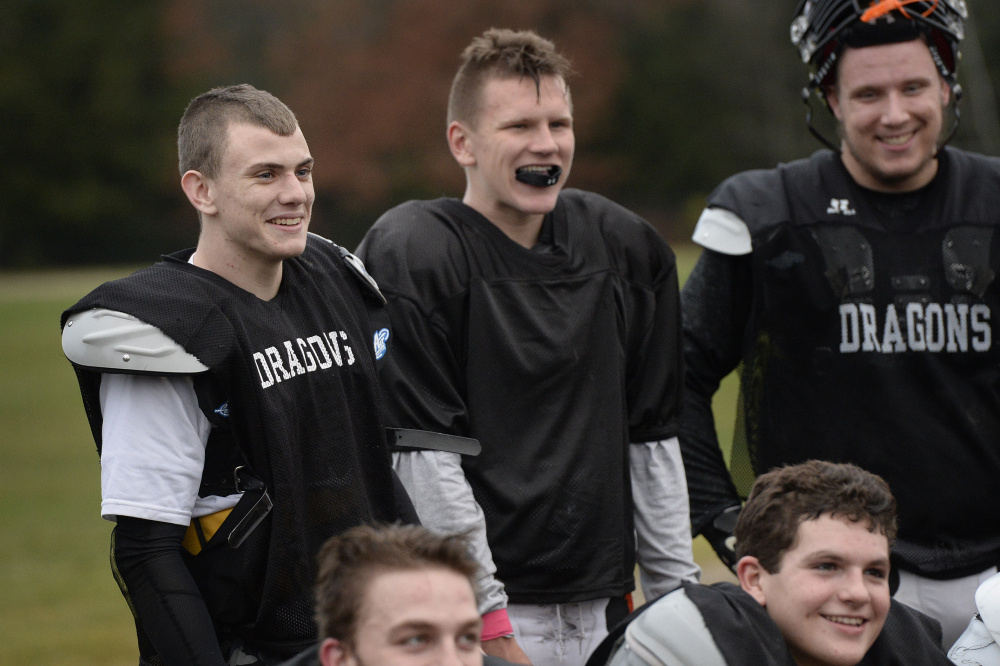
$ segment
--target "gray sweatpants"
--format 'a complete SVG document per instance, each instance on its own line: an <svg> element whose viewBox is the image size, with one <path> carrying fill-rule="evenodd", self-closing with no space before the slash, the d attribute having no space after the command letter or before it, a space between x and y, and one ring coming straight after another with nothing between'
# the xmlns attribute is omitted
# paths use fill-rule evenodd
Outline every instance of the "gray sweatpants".
<svg viewBox="0 0 1000 666"><path fill-rule="evenodd" d="M899 571L900 584L894 598L898 601L917 609L941 622L943 632L942 647L947 651L968 627L970 621L977 612L975 601L975 593L979 585L998 571L997 567L991 567L977 574L949 580L936 580L922 577L906 571Z"/></svg>

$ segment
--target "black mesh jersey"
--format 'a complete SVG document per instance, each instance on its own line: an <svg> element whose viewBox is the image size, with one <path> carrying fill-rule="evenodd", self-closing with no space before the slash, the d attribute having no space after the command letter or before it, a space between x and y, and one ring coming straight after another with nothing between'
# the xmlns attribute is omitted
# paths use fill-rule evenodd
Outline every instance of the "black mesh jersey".
<svg viewBox="0 0 1000 666"><path fill-rule="evenodd" d="M318 549L327 538L357 524L396 520L390 457L386 445L373 347L374 331L361 286L332 243L312 236L303 255L285 261L281 287L275 299L265 302L220 277L185 262L191 251L163 258L161 262L121 280L104 284L63 314L101 307L127 312L163 331L206 365L224 391L227 403L203 408L212 419L225 418L249 463L266 484L275 507L237 552L223 547L226 571L216 571L202 554L188 562L211 610L221 595L242 599L243 617L215 618L218 628L241 634L252 645L293 654L315 641L312 594ZM78 368L86 403L96 405L100 369ZM93 429L100 433L99 409L90 409ZM232 589L218 589L228 581Z"/></svg>
<svg viewBox="0 0 1000 666"><path fill-rule="evenodd" d="M636 215L598 195L566 189L550 215L551 241L544 251L524 249L473 209L454 199L406 203L386 213L371 229L358 251L388 299L395 340L394 350L381 375L393 424L479 438L483 453L464 462L465 474L485 514L489 545L511 601L522 603L555 603L623 594L633 589L634 546L627 443L657 440L677 435L680 348L677 279L673 253L653 228Z"/></svg>
<svg viewBox="0 0 1000 666"><path fill-rule="evenodd" d="M736 353L742 366L739 417L732 461L748 460L755 473L812 458L853 462L885 478L898 501L900 532L895 555L901 567L929 576L952 577L981 570L1000 560L1000 483L1000 349L994 340L992 313L1000 311L1000 161L949 149L941 153L939 174L924 191L892 196L866 191L854 183L835 154L825 151L773 170L749 172L730 178L711 195L709 205L732 210L746 222L752 237L752 255L730 258L727 293L705 303L710 276L692 276L692 288L685 287L685 322L691 387L697 389L708 358ZM685 443L685 463L700 440L697 433ZM701 480L688 469L693 498ZM706 266L721 259L707 256Z"/></svg>

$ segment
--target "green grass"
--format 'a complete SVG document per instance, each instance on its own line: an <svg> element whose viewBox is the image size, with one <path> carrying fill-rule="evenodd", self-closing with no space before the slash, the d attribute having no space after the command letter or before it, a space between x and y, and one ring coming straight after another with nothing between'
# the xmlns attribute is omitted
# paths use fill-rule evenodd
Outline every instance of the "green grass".
<svg viewBox="0 0 1000 666"><path fill-rule="evenodd" d="M130 268L0 274L0 568L0 664L132 666L138 661L132 619L108 568L108 547L111 524L100 518L100 469L95 447L85 417L74 373L60 350L59 313L101 282L130 273ZM720 407L719 432L723 442L731 441L735 384L729 379L716 399ZM724 579L728 574L702 539L695 542L696 558L705 570L705 581ZM684 246L677 248L682 279L688 274L698 251Z"/></svg>
<svg viewBox="0 0 1000 666"><path fill-rule="evenodd" d="M0 275L0 536L0 626L4 635L0 645L0 664L136 664L137 656L129 612L110 574L107 559L110 524L100 519L99 464L72 369L60 350L59 313L99 283L129 271L108 269L98 270Z"/></svg>

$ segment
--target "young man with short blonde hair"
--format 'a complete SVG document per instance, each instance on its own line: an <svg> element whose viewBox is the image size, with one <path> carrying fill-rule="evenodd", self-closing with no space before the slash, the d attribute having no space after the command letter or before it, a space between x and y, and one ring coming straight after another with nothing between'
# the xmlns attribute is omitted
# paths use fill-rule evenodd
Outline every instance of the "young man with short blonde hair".
<svg viewBox="0 0 1000 666"><path fill-rule="evenodd" d="M141 664L177 665L275 664L315 642L311 595L317 548L331 535L358 524L395 521L399 516L381 409L373 336L380 328L381 296L347 251L308 231L313 204L312 155L293 113L275 97L248 84L214 89L192 100L179 128L181 187L200 217L198 247L165 256L162 261L129 277L102 285L63 314L64 349L75 367L101 460L102 516L117 523L112 535L112 569L135 619Z"/></svg>

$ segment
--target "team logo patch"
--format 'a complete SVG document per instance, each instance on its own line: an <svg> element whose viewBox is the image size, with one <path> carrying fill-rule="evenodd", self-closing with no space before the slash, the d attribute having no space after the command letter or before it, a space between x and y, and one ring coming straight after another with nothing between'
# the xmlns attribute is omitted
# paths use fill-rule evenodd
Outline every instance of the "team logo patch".
<svg viewBox="0 0 1000 666"><path fill-rule="evenodd" d="M382 328L374 334L374 348L376 360L382 359L388 349L386 344L390 336L390 331L386 328Z"/></svg>
<svg viewBox="0 0 1000 666"><path fill-rule="evenodd" d="M218 414L224 418L229 418L229 413L228 400L220 406L213 411Z"/></svg>

